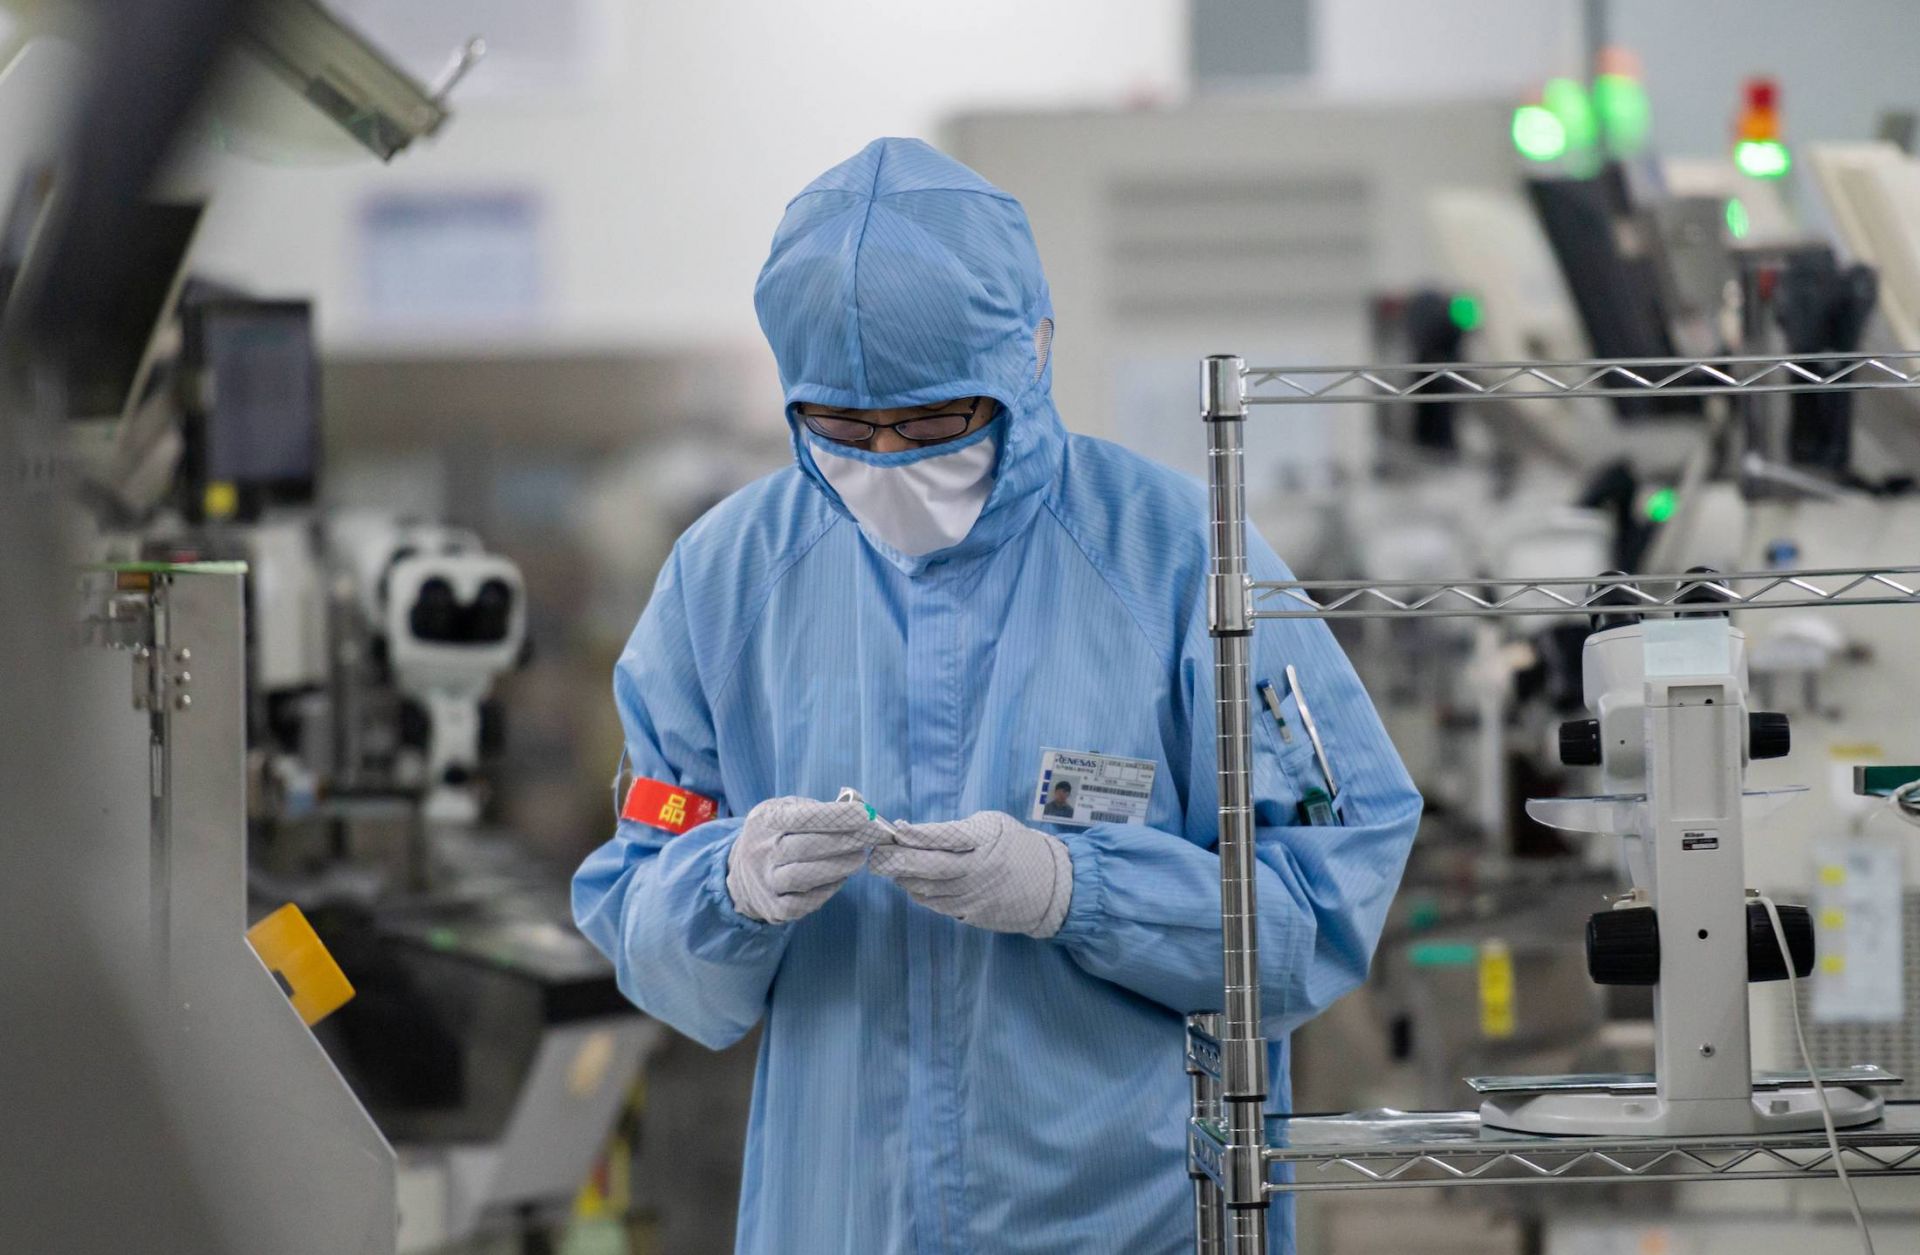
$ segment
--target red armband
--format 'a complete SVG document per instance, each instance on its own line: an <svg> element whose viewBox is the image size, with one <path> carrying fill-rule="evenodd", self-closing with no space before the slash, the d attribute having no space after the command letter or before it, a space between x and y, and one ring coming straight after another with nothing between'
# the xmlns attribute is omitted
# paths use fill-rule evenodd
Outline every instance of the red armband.
<svg viewBox="0 0 1920 1255"><path fill-rule="evenodd" d="M636 778L630 787L621 810L621 819L656 827L677 835L714 818L717 812L717 804L715 800L674 785L647 778Z"/></svg>

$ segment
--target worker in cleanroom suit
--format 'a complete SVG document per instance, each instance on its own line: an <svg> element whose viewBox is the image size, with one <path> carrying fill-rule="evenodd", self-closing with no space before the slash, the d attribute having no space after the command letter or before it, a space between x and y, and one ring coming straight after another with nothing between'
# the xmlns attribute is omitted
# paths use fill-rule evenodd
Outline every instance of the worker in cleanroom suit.
<svg viewBox="0 0 1920 1255"><path fill-rule="evenodd" d="M638 1006L710 1047L724 1047L764 1020L738 1219L738 1250L751 1253L1176 1252L1192 1249L1183 1013L1220 1007L1222 978L1212 653L1203 596L1209 511L1198 484L1112 444L1066 433L1050 397L1051 302L1024 211L1014 199L921 142L881 139L817 179L789 204L755 291L759 317L779 363L796 464L736 492L687 531L668 560L614 674L632 774L617 832L576 873L573 909ZM1356 675L1322 621L1282 619L1253 634L1254 674L1281 692L1286 729L1260 705L1253 747L1262 986L1276 1109L1287 1105L1286 1035L1363 979L1422 807ZM1297 802L1323 779L1284 674L1294 664L1338 783L1339 826L1305 826ZM1271 550L1250 537L1255 578L1290 578ZM1075 819L1044 815L1054 780L1070 781ZM851 785L877 813L835 796Z"/></svg>

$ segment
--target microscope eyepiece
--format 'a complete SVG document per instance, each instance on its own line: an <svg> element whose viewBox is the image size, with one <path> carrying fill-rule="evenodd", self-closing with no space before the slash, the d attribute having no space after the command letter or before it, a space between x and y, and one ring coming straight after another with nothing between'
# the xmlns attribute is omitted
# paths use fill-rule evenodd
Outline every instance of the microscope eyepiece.
<svg viewBox="0 0 1920 1255"><path fill-rule="evenodd" d="M1636 606L1642 603L1632 592L1637 586L1629 584L1613 584L1600 591L1588 603L1592 606ZM1598 633L1614 628L1639 624L1643 617L1638 613L1596 613L1590 616L1591 633ZM1616 570L1599 572L1600 579L1615 579L1625 576L1627 572Z"/></svg>

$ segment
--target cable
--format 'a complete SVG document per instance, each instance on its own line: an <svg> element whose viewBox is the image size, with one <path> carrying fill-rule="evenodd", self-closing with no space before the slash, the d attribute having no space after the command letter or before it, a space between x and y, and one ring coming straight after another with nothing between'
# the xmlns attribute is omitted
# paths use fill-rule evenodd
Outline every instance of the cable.
<svg viewBox="0 0 1920 1255"><path fill-rule="evenodd" d="M1916 779L1896 788L1889 793L1887 800L1890 811L1898 820L1920 828L1920 779Z"/></svg>
<svg viewBox="0 0 1920 1255"><path fill-rule="evenodd" d="M1816 1094L1828 1145L1839 1181L1846 1189L1853 1216L1859 1231L1865 1255L1876 1255L1871 1235L1854 1186L1846 1170L1825 1088L1813 1063L1804 1032L1798 997L1794 961L1777 908L1771 899L1761 893L1754 897L1763 907L1768 917L1785 966L1793 1022L1800 1053ZM1910 785L1897 792L1902 794L1914 786Z"/></svg>

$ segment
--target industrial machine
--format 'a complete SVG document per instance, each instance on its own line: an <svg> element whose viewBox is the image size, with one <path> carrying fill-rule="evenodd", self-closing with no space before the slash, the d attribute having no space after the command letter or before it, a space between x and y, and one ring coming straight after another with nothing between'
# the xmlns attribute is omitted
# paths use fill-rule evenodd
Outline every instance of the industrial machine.
<svg viewBox="0 0 1920 1255"><path fill-rule="evenodd" d="M119 851L110 878L99 885L102 913L151 946L138 947L161 1022L175 1101L194 1111L210 1134L182 1149L225 1185L219 1209L226 1248L317 1255L380 1255L392 1252L398 1223L394 1153L311 1031L353 990L295 914L294 944L268 945L257 931L249 947L246 843L244 570L234 564L148 564L96 568L81 578L78 675L95 720L87 774L100 801L91 836Z"/></svg>
<svg viewBox="0 0 1920 1255"><path fill-rule="evenodd" d="M1571 765L1602 767L1604 794L1581 798L1536 799L1528 808L1552 827L1619 836L1634 888L1587 922L1587 966L1597 984L1653 986L1655 1047L1653 1075L1475 1078L1485 1125L1546 1134L1667 1135L1740 1134L1819 1127L1824 1105L1842 1128L1877 1119L1882 1103L1872 1087L1900 1080L1869 1065L1823 1075L1824 1096L1804 1076L1756 1078L1751 1063L1747 983L1787 977L1811 974L1815 931L1807 907L1764 903L1745 885L1745 814L1793 798L1794 791L1744 789L1747 762L1785 756L1791 740L1787 716L1747 709L1746 635L1722 617L1646 618L1628 611L1600 617L1583 653L1584 684L1591 717L1561 725L1561 757Z"/></svg>
<svg viewBox="0 0 1920 1255"><path fill-rule="evenodd" d="M237 946L246 921L293 902L357 994L303 1040L324 1066L380 1151L383 1203L355 1221L394 1250L394 1189L407 1192L402 1249L425 1249L502 1228L535 1242L566 1214L628 1100L632 1082L660 1030L621 997L611 967L571 925L566 868L549 865L491 822L489 786L503 732L497 685L527 657L527 597L519 567L469 529L389 511L329 509L324 492L318 358L306 301L261 300L188 277L186 262L203 207L195 202L150 203L132 227L143 278L94 353L75 360L62 390L67 416L53 478L83 507L89 555L125 571L225 573L232 604L221 627L235 642L219 679L233 688L233 775L222 857L237 898L220 912ZM53 203L47 182L30 180L5 237L17 250L5 270L27 289L34 282L34 221ZM203 679L200 664L169 663L157 686ZM185 709L202 698L170 688L149 698Z"/></svg>

